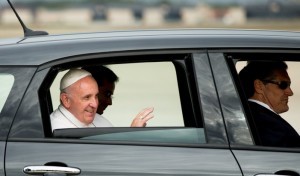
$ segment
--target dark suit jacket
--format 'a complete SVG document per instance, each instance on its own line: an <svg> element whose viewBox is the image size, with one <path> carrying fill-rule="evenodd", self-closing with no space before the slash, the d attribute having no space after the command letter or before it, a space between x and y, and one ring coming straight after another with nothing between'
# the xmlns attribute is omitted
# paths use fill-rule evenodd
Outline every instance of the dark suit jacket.
<svg viewBox="0 0 300 176"><path fill-rule="evenodd" d="M251 110L255 126L256 126L258 133L259 136L261 140L261 145L266 146L290 147L300 147L300 139L299 135L293 127L280 116L279 115L260 105L254 102L249 101L249 105Z"/></svg>

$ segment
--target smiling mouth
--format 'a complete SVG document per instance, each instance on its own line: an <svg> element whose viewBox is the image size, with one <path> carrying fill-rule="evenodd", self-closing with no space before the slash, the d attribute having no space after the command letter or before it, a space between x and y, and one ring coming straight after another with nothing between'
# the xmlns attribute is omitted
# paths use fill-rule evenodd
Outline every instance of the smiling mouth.
<svg viewBox="0 0 300 176"><path fill-rule="evenodd" d="M92 110L86 110L86 112L93 114L95 112Z"/></svg>

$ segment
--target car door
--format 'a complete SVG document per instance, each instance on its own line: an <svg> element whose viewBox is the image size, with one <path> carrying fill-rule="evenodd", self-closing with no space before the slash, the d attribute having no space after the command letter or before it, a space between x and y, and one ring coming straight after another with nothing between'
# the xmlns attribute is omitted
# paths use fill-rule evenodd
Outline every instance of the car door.
<svg viewBox="0 0 300 176"><path fill-rule="evenodd" d="M207 54L203 52L186 54L187 50L175 54L154 54L109 58L98 58L91 61L92 56L82 57L80 63L76 58L74 63L69 61L59 65L55 65L51 68L46 65L35 74L18 111L9 135L6 148L5 169L7 176L18 175L41 175L51 172L86 175L219 175L242 175L239 167L229 148L227 137L215 86ZM59 137L51 133L49 114L52 104L49 100L50 86L58 69L64 70L71 66L76 67L82 64L87 65L89 62L95 64L109 63L125 68L124 74L132 71L136 75L143 77L146 70L151 71L147 75L147 80L151 80L152 86L150 90L154 91L154 99L164 97L168 91L161 93L164 86L170 79L174 78L175 84L171 87L176 93L163 99L159 103L171 104L177 100L180 107L164 108L157 108L155 118L160 119L172 119L173 115L164 115L159 112L171 111L175 108L181 109L180 116L183 122L172 124L160 121L156 124L149 122L149 127L143 128L115 127L100 130L111 130L108 134L101 134L83 137ZM130 100L138 93L147 99L151 99L142 89L135 89L135 94L124 99L131 106L120 108L118 112L124 112L132 106ZM139 64L144 64L143 70L136 70L131 67L122 67L127 65L132 66ZM127 85L136 86L142 83L136 83L129 79ZM170 67L172 76L166 76ZM174 95L178 94L178 99L174 100ZM116 99L123 96L116 94ZM154 67L152 63L160 65ZM164 64L171 66L164 68ZM194 74L198 72L203 74ZM121 79L123 75L119 75Z"/></svg>
<svg viewBox="0 0 300 176"><path fill-rule="evenodd" d="M275 60L284 58L286 62L290 59L294 61L288 64L290 67L288 70L293 69L291 66L294 66L298 64L298 69L296 66L295 78L298 78L299 62L294 60L300 55L293 52L293 54L289 51L272 51L272 50L256 52L253 52L246 50L240 53L227 51L226 53L218 52L211 52L209 55L211 61L214 74L222 108L224 115L227 130L232 151L238 162L245 176L262 175L299 175L300 172L299 167L300 163L299 156L300 158L299 148L286 148L259 146L259 145L257 140L249 141L247 143L245 136L245 131L251 131L251 138L247 137L249 139L257 139L254 127L251 124L251 117L244 100L242 91L239 85L239 81L237 77L236 61L240 60L248 61L252 59ZM220 70L220 65L227 65L228 67ZM296 79L295 81L290 74L293 83L298 84ZM295 102L295 106L300 105ZM227 78L225 82L224 76ZM297 114L295 118L299 117Z"/></svg>

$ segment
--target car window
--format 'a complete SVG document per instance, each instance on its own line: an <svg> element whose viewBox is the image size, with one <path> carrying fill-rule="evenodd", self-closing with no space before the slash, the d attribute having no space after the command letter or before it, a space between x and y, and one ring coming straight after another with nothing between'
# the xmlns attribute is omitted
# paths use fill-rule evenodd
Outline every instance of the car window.
<svg viewBox="0 0 300 176"><path fill-rule="evenodd" d="M12 88L14 81L14 76L10 74L1 74L0 72L0 82L4 83L6 84L1 85L0 90L0 113L5 103Z"/></svg>
<svg viewBox="0 0 300 176"><path fill-rule="evenodd" d="M288 67L288 73L291 80L291 87L294 94L289 99L288 106L289 104L289 109L288 111L281 114L281 116L293 126L297 131L300 135L300 120L299 118L300 110L298 107L300 99L300 85L298 81L299 75L300 62L292 61L284 61L287 63ZM238 72L246 65L247 61L239 61L241 62L237 62L236 67Z"/></svg>
<svg viewBox="0 0 300 176"><path fill-rule="evenodd" d="M155 117L148 122L146 126L184 126L180 101L177 78L174 66L171 62L159 62L155 63L141 63L123 64L107 65L107 67L114 71L120 80L116 83L111 105L106 108L103 114L115 127L129 127L133 118L137 115L140 110L149 106L154 107ZM53 108L56 109L60 103L59 96L59 84L62 77L67 71L60 72L51 87L51 93Z"/></svg>
<svg viewBox="0 0 300 176"><path fill-rule="evenodd" d="M300 135L299 110L299 86L298 82L300 62L295 61L295 58L299 57L299 55L294 53L270 53L266 54L252 53L240 54L229 54L235 64L236 72L232 76L236 75L237 89L240 89L240 95L244 108L245 113L254 138L257 145L263 146L282 147L299 147L300 143L299 133ZM254 77L256 78L253 82Z"/></svg>
<svg viewBox="0 0 300 176"><path fill-rule="evenodd" d="M182 106L188 106L185 95L189 90L183 87L187 86L181 77L185 77L186 73L175 67L174 62L168 61L162 62L152 62L130 63L103 65L115 73L119 78L115 85L115 89L112 100L112 104L107 107L102 115L112 123L113 127L82 128L58 129L53 131L54 138L69 138L92 141L103 141L144 142L170 143L203 144L207 142L206 139L203 124L196 124L194 117L184 112ZM146 107L154 107L154 118L149 120L145 128L130 128L130 124L139 112L139 111ZM62 76L70 69L59 72L50 88L53 110L54 110L60 105L59 94L59 86Z"/></svg>
<svg viewBox="0 0 300 176"><path fill-rule="evenodd" d="M0 122L0 138L5 140L6 136L10 129L12 123L20 106L20 104L30 82L33 75L35 71L35 67L0 67L0 80L2 84L0 87L0 111L1 109L0 117L1 121ZM26 109L30 109L27 102ZM28 114L28 118L32 116ZM25 116L22 116L22 120L23 118ZM23 124L25 123L20 122Z"/></svg>

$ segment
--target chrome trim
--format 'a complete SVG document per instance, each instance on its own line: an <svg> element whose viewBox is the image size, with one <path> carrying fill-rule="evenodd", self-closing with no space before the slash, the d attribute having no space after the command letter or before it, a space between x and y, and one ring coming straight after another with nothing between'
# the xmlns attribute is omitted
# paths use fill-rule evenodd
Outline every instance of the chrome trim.
<svg viewBox="0 0 300 176"><path fill-rule="evenodd" d="M81 170L78 168L71 167L53 166L26 166L23 170L24 173L31 175L43 174L48 173L56 173L72 175L77 175L81 173Z"/></svg>

